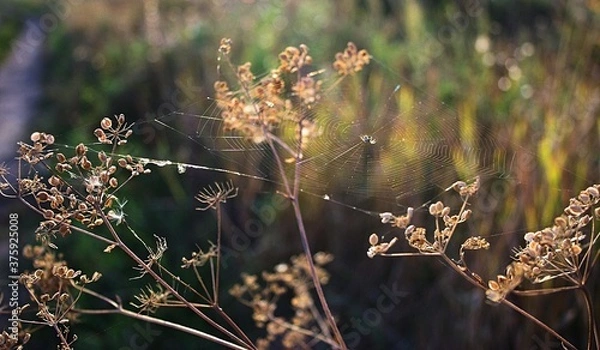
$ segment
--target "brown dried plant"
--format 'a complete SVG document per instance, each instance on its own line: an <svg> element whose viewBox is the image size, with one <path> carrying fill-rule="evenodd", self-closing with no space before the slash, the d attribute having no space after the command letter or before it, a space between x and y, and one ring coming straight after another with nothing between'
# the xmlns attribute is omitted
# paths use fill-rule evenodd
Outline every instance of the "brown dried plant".
<svg viewBox="0 0 600 350"><path fill-rule="evenodd" d="M35 231L39 247L29 248L28 255L39 268L32 273L24 273L21 278L38 310L35 320L19 320L53 327L59 337L61 348L70 349L77 336L71 332L71 325L79 314L115 313L180 330L230 348L241 349L255 349L255 345L219 305L220 260L221 256L221 205L238 194L231 182L208 187L197 194L198 210L215 209L217 218L217 240L206 249L199 248L188 258L182 258L182 269L192 269L200 286L198 290L162 265L161 260L168 248L165 237L154 236L156 247L152 247L129 224L125 207L128 202L120 198L119 191L137 176L150 173L147 164L163 165L169 163L118 153L132 134L132 126L122 114L112 118L104 117L93 133L101 146L109 146L109 150L97 150L83 143L73 146L57 144L53 135L35 131L30 138L31 143L19 142L18 171L13 182L5 165L0 166L0 194L5 197L16 198L43 218ZM228 82L221 80L214 84L217 104L220 108L225 132L236 133L256 144L265 143L273 150L284 185L284 190L280 192L292 202L305 257L294 258L291 270L303 274L301 280L288 282L287 287L295 293L294 304L300 311L310 307L310 315L301 320L300 314L288 325L296 331L287 331L284 344L300 344L308 336L342 349L346 347L325 298L321 284L326 283L325 273L320 266L325 263L322 253L314 256L310 250L298 201L300 168L303 151L313 138L320 137L320 130L308 113L321 99L322 82L316 77L324 71L309 71L312 60L305 45L286 48L279 56L279 66L258 81L248 63L235 67L230 63L231 40L223 39L219 48L219 63L224 57L234 73L236 88L232 90ZM108 254L119 248L133 261L138 278L150 278L156 286L150 284L135 297L138 302L130 304L143 313L130 311L120 303L88 288L87 284L100 278L99 272L89 279L76 270L68 268L62 259L56 260L54 250L58 250L57 239L71 237L77 234L102 242L102 252ZM220 333L218 337L199 330L150 316L165 307L186 307ZM350 43L345 51L337 55L334 68L341 77L358 72L369 62L369 54ZM77 301L83 296L97 298L107 303L110 308L94 310L78 308ZM141 254L133 250L127 243L131 236L146 249ZM203 309L212 309L228 327L207 316ZM309 292L313 287L324 315L319 312ZM200 303L185 297L173 285L181 286ZM208 266L211 281L206 281L201 270ZM284 168L290 163L295 164L291 176ZM317 322L320 330L314 330L310 322ZM264 276L277 280L277 274Z"/></svg>
<svg viewBox="0 0 600 350"><path fill-rule="evenodd" d="M525 296L543 295L570 290L579 290L582 294L586 305L588 328L588 348L596 348L600 345L591 296L586 286L592 268L597 261L600 253L596 245L599 235L595 224L600 218L600 185L593 185L580 192L578 196L571 199L563 214L554 220L554 225L535 232L527 232L524 237L527 246L515 250L514 261L507 266L503 275L498 275L496 279L485 283L482 278L468 267L465 257L466 251L490 249L490 245L484 237L470 236L460 244L456 260L450 257L447 248L459 225L467 221L473 213L467 207L471 198L475 195L480 185L478 177L470 184L460 181L449 187L459 193L463 204L456 213L452 215L452 208L439 201L430 205L428 212L433 219L435 227L432 233L424 227L416 227L410 223L414 214L413 208L409 208L406 214L397 216L389 212L380 214L382 223L404 230L404 236L409 246L418 252L391 252L392 247L397 246L399 239L394 237L388 241L384 241L374 232L369 238L370 247L366 253L371 259L376 256L389 257L434 256L440 258L463 277L477 287L485 291L488 301L506 305L528 318L561 341L564 347L574 349L575 346L542 321L507 299L510 294ZM538 289L521 289L527 280L535 286L556 278L564 281L563 285L556 287L542 287Z"/></svg>
<svg viewBox="0 0 600 350"><path fill-rule="evenodd" d="M253 310L253 319L257 327L265 329L266 337L258 339L257 343L258 349L268 349L279 344L286 348L311 348L318 342L323 342L333 347L338 346L332 339L325 321L317 310L311 291L314 287L310 273L310 269L304 254L290 258L290 264L282 263L275 266L272 272L262 271L262 284L257 275L242 274L242 283L236 284L229 290L230 294L237 298L240 302ZM329 279L329 275L323 267L334 259L331 254L319 252L314 257L318 277L322 284L326 284ZM286 301L290 302L287 306L293 311L293 315L289 320L281 315L277 315L278 307Z"/></svg>
<svg viewBox="0 0 600 350"><path fill-rule="evenodd" d="M24 285L37 309L33 320L22 318L27 314L21 313L20 323L52 327L56 332L62 349L71 349L77 338L71 329L79 314L117 313L125 316L179 330L232 349L256 349L255 345L222 309L218 302L219 287L220 223L216 249L212 245L208 253L192 253L192 259L184 259L184 268L192 266L204 293L198 291L162 265L161 260L168 248L166 238L154 235L156 248L151 247L127 222L125 208L126 201L119 198L119 190L137 176L150 173L147 159L117 154L117 148L125 145L132 132L132 125L126 123L125 116L121 114L112 120L106 116L94 133L100 144L112 147L108 152L94 150L82 143L74 147L56 145L53 135L37 132L31 135L31 144L19 143L19 170L15 182L10 180L8 170L3 166L0 172L0 192L4 197L17 198L28 207L41 215L42 219L36 231L36 238L41 245L25 248L24 255L32 260L35 271L21 274L20 283ZM89 278L74 269L69 268L63 259L58 259L53 251L58 249L56 238L67 238L76 234L90 237L102 243L103 254L119 249L132 259L139 278L151 278L157 287L148 287L135 296L137 303L130 304L139 312L130 311L120 303L120 299L113 300L90 289L87 285L101 278L100 272ZM216 336L200 330L147 315L164 307L186 307L220 333ZM230 182L201 192L196 198L205 206L200 209L218 209L226 199L234 198L237 191ZM212 292L208 292L206 285L197 269L199 256L206 257L211 267ZM110 305L108 309L84 309L77 307L78 300L84 296L96 298ZM117 231L118 226L145 247L145 256L134 251L127 243L130 238ZM203 309L213 309L227 327L206 315ZM193 295L187 298L172 286L182 286ZM27 340L24 332L20 344ZM11 342L10 347L18 347L17 343ZM194 296L203 302L193 301ZM20 308L26 310L26 304Z"/></svg>
<svg viewBox="0 0 600 350"><path fill-rule="evenodd" d="M325 70L311 70L312 59L307 46L289 47L279 54L279 66L260 79L252 73L250 62L235 67L229 57L232 41L224 38L219 49L220 56L219 61L224 59L235 76L235 89L225 79L215 82L215 90L216 102L221 111L220 116L223 121L223 132L236 134L255 144L264 144L270 149L274 157L283 188L280 192L291 201L300 235L304 255L312 282L324 315L322 318L327 327L322 329L322 333L329 336L329 340L319 339L326 342L335 348L345 349L346 345L326 300L308 241L298 198L300 191L300 179L302 168L303 152L313 139L321 136L319 125L311 117L311 112L321 99L322 80L315 79ZM353 43L349 43L345 51L336 55L333 67L340 78L359 72L371 60L367 50L358 50ZM290 163L294 166L290 171L286 165ZM301 336L298 341L303 341Z"/></svg>

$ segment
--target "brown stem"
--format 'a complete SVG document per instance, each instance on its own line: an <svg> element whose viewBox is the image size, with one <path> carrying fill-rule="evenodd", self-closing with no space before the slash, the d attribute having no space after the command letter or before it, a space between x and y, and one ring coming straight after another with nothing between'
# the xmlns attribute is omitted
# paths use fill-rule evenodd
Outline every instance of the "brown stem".
<svg viewBox="0 0 600 350"><path fill-rule="evenodd" d="M105 314L114 313L119 314L146 322L178 330L208 340L231 349L246 350L247 348L232 343L201 331L175 323L134 312L124 309L120 304L93 291L82 287L78 287L81 291L98 298L108 303L114 307L114 310L82 309L73 309L73 311L82 314Z"/></svg>
<svg viewBox="0 0 600 350"><path fill-rule="evenodd" d="M291 188L280 156L275 145L274 137L267 137L266 139L269 146L273 153L285 190L286 195L290 198L293 206L296 219L299 230L304 253L308 262L311 276L314 285L322 307L329 322L330 326L334 333L336 340L342 349L347 349L347 348L328 305L324 295L323 290L317 275L307 237L299 205L298 197L300 164L301 144L301 137L298 138L298 149L295 153L296 157L295 166L295 172L293 188ZM241 86L247 97L250 98L251 95L247 86L243 81L240 76L236 73ZM264 134L267 135L270 133L261 119L261 126ZM257 106L253 105L256 115L262 116ZM230 61L227 62L233 67ZM300 128L300 135L303 128Z"/></svg>
<svg viewBox="0 0 600 350"><path fill-rule="evenodd" d="M192 311L210 325L216 329L229 337L233 340L245 346L250 349L256 349L256 347L250 342L245 341L239 338L234 334L207 316L181 295L168 283L151 268L128 247L121 239L110 223L108 219L97 202L93 205L101 215L102 219L120 248L158 283L166 289L174 296L183 303Z"/></svg>
<svg viewBox="0 0 600 350"><path fill-rule="evenodd" d="M563 337L550 327L526 311L506 299L502 299L501 303L508 306L539 326L562 342L565 347L575 350L578 349L571 343Z"/></svg>
<svg viewBox="0 0 600 350"><path fill-rule="evenodd" d="M588 329L588 333L587 350L595 349L599 349L600 345L599 337L596 322L594 308L591 295L586 287L583 285L579 288L582 293L584 297L586 307L587 315Z"/></svg>
<svg viewBox="0 0 600 350"><path fill-rule="evenodd" d="M317 275L312 256L300 210L299 204L297 198L293 198L292 203L297 223L299 229L302 246L308 262L312 279L320 302L336 339L341 349L348 349L339 330L327 302L320 282Z"/></svg>
<svg viewBox="0 0 600 350"><path fill-rule="evenodd" d="M534 316L521 308L515 304L504 298L499 302L518 312L556 338L569 348L576 349L576 347L572 344L565 338L556 332L556 331ZM460 269L446 254L440 255L444 261L451 267L466 279L472 284L484 290L488 288L484 285L483 285Z"/></svg>

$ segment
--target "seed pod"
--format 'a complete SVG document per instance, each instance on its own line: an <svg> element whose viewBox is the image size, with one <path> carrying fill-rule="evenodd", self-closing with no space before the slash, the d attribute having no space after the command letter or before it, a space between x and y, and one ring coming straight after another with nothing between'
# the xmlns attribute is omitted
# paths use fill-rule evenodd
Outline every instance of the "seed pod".
<svg viewBox="0 0 600 350"><path fill-rule="evenodd" d="M378 244L379 239L377 235L378 234L372 233L369 238L369 244L373 246Z"/></svg>
<svg viewBox="0 0 600 350"><path fill-rule="evenodd" d="M101 125L102 129L107 130L111 128L112 126L112 122L110 118L106 117L105 117L101 120L100 127Z"/></svg>
<svg viewBox="0 0 600 350"><path fill-rule="evenodd" d="M84 144L81 143L76 146L76 153L78 157L81 157L86 153L87 149Z"/></svg>

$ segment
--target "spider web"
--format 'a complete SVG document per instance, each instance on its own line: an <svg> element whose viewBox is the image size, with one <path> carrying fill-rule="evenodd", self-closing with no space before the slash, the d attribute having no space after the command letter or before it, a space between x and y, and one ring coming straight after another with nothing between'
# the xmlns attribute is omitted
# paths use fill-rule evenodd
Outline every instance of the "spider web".
<svg viewBox="0 0 600 350"><path fill-rule="evenodd" d="M376 87L371 89L361 89L361 81L357 77L349 84L333 81L330 88L326 88L321 101L309 110L302 111L316 126L319 135L308 142L300 162L300 187L303 192L327 199L334 199L348 206L358 206L366 200L374 200L401 206L407 198L435 188L445 188L457 180L471 179L475 176L505 176L509 173L514 155L482 125L465 122L450 108L429 95L421 93L404 80L401 84L386 86L385 82L365 82ZM174 113L181 118L191 119L196 126L194 131L178 130L172 125L166 125L197 143L223 160L228 172L279 184L283 183L278 166L278 161L267 142L254 143L245 136L225 131L219 109L214 105L201 114L181 110ZM276 148L288 179L294 175L293 152L298 149L296 125L290 121L283 121L273 133L277 136ZM280 145L290 145L288 149Z"/></svg>

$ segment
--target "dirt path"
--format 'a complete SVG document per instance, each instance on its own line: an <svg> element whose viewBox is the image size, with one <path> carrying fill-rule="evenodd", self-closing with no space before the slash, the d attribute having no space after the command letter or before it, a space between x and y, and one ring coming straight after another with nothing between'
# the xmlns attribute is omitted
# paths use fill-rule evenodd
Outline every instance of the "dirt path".
<svg viewBox="0 0 600 350"><path fill-rule="evenodd" d="M31 38L31 33L27 28L15 41L12 46L13 50L0 67L0 163L9 161L15 156L16 142L26 137L29 131L27 129L36 111L41 94L42 57L44 38L39 37Z"/></svg>

